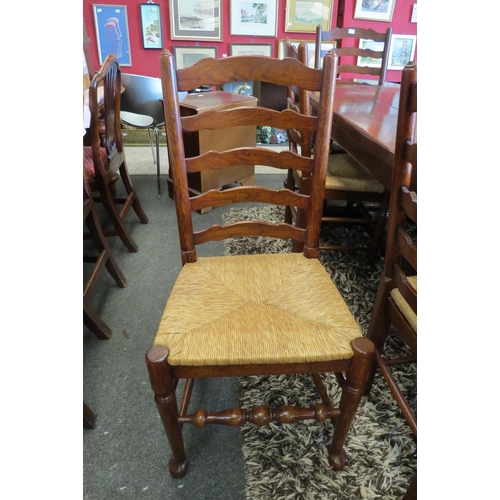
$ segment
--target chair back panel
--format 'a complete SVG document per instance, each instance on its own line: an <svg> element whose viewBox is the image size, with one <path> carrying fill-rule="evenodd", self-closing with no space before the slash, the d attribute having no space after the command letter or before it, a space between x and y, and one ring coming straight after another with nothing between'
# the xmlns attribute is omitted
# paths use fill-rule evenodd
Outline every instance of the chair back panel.
<svg viewBox="0 0 500 500"><path fill-rule="evenodd" d="M329 149L335 83L336 57L330 53L325 57L324 70L312 69L291 58L280 60L263 56L237 56L221 59L205 58L189 68L176 70L173 55L166 49L161 55L161 64L165 119L167 126L170 165L176 205L183 264L196 261L195 245L209 241L247 235L291 238L304 243L304 254L308 257L318 257L319 233ZM317 117L307 116L295 110L278 111L260 107L242 107L219 110L209 110L197 115L180 117L178 92L198 87L203 84L215 86L230 82L256 80L284 86L292 86L309 91L320 91L320 110ZM314 158L304 158L290 151L279 152L260 147L243 147L221 152L211 151L194 158L185 158L183 134L204 129L222 129L246 125L266 125L287 130L295 128L315 133L317 150ZM281 169L299 168L311 172L311 191L309 195L298 194L287 189L275 190L257 186L246 186L231 188L221 191L211 190L190 199L188 185L187 174L208 169L220 169L243 164L259 164ZM293 203L308 211L307 227L298 228L286 223L273 224L262 221L247 221L221 227L217 225L197 232L193 230L192 211L215 206L219 207L242 202L260 202L283 206Z"/></svg>
<svg viewBox="0 0 500 500"><path fill-rule="evenodd" d="M417 291L409 276L417 276L417 247L409 229L408 220L416 226L417 220L417 194L416 190L417 164L416 120L417 114L417 63L411 62L403 69L402 76L395 153L394 168L389 211L388 230L385 269L384 273L386 278L392 280L394 288L398 290L415 314L417 313Z"/></svg>
<svg viewBox="0 0 500 500"><path fill-rule="evenodd" d="M96 174L104 175L110 172L116 172L123 161L122 153L123 149L120 118L121 74L119 63L115 56L110 53L101 67L92 80L89 93L89 105L91 112L91 127L90 125L92 153ZM101 148L105 148L106 152L107 163L104 164Z"/></svg>
<svg viewBox="0 0 500 500"><path fill-rule="evenodd" d="M321 64L321 58L323 54L321 50L322 42L327 41L336 41L336 52L340 59L338 64L337 75L349 73L364 75L378 76L378 85L384 85L385 83L392 28L388 27L385 33L381 33L369 28L358 28L351 27L337 28L324 32L319 24L316 30L316 40L315 67L319 68ZM360 39L371 40L375 42L382 42L383 46L382 50L374 50L366 48L354 47L347 47L342 45L343 39ZM375 68L358 64L358 58L372 58L381 59L381 66ZM351 62L354 57L357 62Z"/></svg>
<svg viewBox="0 0 500 500"><path fill-rule="evenodd" d="M155 126L160 126L164 124L164 118L162 106L160 100L163 96L162 91L161 79L159 78L132 74L122 73L122 85L125 89L122 96L121 103L121 110L139 114L151 116L155 121Z"/></svg>

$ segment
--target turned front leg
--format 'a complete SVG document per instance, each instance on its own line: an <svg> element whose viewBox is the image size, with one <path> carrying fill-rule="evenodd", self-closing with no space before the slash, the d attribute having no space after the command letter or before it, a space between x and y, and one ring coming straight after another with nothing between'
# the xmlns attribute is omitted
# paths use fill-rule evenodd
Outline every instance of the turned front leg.
<svg viewBox="0 0 500 500"><path fill-rule="evenodd" d="M146 357L147 366L152 388L155 394L155 400L172 452L172 456L169 462L169 470L171 475L176 478L181 478L187 473L187 460L182 435L182 427L179 423L178 418L178 409L175 392L175 384L171 374L170 367L168 363L168 349L163 346L155 346L148 350Z"/></svg>
<svg viewBox="0 0 500 500"><path fill-rule="evenodd" d="M359 405L370 371L373 360L374 346L372 342L368 339L362 337L356 339L351 342L351 346L354 352L350 368L347 374L347 378L342 388L342 394L340 404L340 415L336 420L332 441L329 450L329 463L334 469L339 470L344 468L347 458L344 448L344 443Z"/></svg>

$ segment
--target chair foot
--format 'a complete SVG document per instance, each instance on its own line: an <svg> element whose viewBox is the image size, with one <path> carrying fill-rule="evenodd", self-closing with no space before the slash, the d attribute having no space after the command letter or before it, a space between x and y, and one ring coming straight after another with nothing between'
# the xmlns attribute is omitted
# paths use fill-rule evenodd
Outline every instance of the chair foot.
<svg viewBox="0 0 500 500"><path fill-rule="evenodd" d="M333 454L330 453L328 459L329 463L333 469L338 470L342 470L347 462L347 455L344 449L342 448L339 453Z"/></svg>
<svg viewBox="0 0 500 500"><path fill-rule="evenodd" d="M179 462L176 460L174 456L172 456L169 461L169 469L170 475L174 478L178 479L183 477L185 476L187 472L188 466L187 460L186 460Z"/></svg>

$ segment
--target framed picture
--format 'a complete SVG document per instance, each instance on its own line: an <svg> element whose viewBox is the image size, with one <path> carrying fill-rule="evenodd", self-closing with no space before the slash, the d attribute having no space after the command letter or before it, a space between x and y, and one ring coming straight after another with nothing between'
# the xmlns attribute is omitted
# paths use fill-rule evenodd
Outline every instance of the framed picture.
<svg viewBox="0 0 500 500"><path fill-rule="evenodd" d="M161 14L160 7L158 4L150 3L145 4L140 4L143 45L145 49L159 49L163 48Z"/></svg>
<svg viewBox="0 0 500 500"><path fill-rule="evenodd" d="M416 46L416 35L395 35L393 34L391 38L391 44L388 57L388 70L402 70L408 62L413 60Z"/></svg>
<svg viewBox="0 0 500 500"><path fill-rule="evenodd" d="M359 48L364 49L370 49L376 51L384 51L384 41L380 42L367 39L359 39ZM368 56L366 57L357 57L357 66L376 67L381 67L382 58L373 58Z"/></svg>
<svg viewBox="0 0 500 500"><path fill-rule="evenodd" d="M170 8L171 30L171 38L174 40L207 40L222 41L222 19L221 0L169 0Z"/></svg>
<svg viewBox="0 0 500 500"><path fill-rule="evenodd" d="M183 46L174 46L174 56L176 63L176 69L182 69L187 68L191 66L203 58L210 57L217 59L217 47Z"/></svg>
<svg viewBox="0 0 500 500"><path fill-rule="evenodd" d="M241 55L259 55L272 57L273 48L273 44L253 44L232 43L230 46L230 56Z"/></svg>
<svg viewBox="0 0 500 500"><path fill-rule="evenodd" d="M290 40L293 46L298 46L302 41L306 42L308 49L308 66L314 69L315 65L315 59L316 45L315 41L309 42L302 40ZM321 68L324 55L335 47L335 42L323 42L321 47L320 66ZM284 56L284 52L283 48L284 40L280 40L278 46L278 58L282 60Z"/></svg>
<svg viewBox="0 0 500 500"><path fill-rule="evenodd" d="M393 13L396 0L356 0L356 4L354 14L354 19L360 19L377 21L388 22L392 22Z"/></svg>
<svg viewBox="0 0 500 500"><path fill-rule="evenodd" d="M262 36L275 37L277 32L277 0L265 0L260 3L242 0L231 0L230 5L231 18L230 21L230 35Z"/></svg>
<svg viewBox="0 0 500 500"><path fill-rule="evenodd" d="M131 57L129 35L127 12L127 7L124 5L110 5L94 4L93 7L96 32L99 63L102 65L109 54L114 54L117 58L120 66L132 66Z"/></svg>
<svg viewBox="0 0 500 500"><path fill-rule="evenodd" d="M286 13L285 32L294 32L315 33L317 24L322 24L323 30L328 31L331 29L331 25L333 4L333 0L325 0L321 1L309 0L287 0L286 7Z"/></svg>

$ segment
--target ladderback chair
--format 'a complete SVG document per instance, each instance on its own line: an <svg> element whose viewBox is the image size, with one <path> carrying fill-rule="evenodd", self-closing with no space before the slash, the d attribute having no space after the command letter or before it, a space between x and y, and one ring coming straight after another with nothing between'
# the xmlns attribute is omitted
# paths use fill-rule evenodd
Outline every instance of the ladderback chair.
<svg viewBox="0 0 500 500"><path fill-rule="evenodd" d="M371 366L373 343L364 337L330 277L319 261L318 241L333 107L335 58L330 54L325 57L325 71L308 68L290 59L280 60L263 56L235 56L221 59L205 58L188 68L176 70L173 55L165 49L160 57L169 150L183 266L168 299L153 345L145 356L156 404L172 451L169 468L172 477L183 477L187 470L187 459L182 434L183 425L189 423L199 427L209 424L240 425L248 422L263 426L273 421L289 423L311 418L321 422L332 418L335 424L332 442L329 448L329 462L335 469L342 469L347 461L343 445L363 392ZM308 408L288 406L277 408L230 409L216 412L202 410L190 412L189 401L195 378L273 374L320 373L325 371L337 373L342 383L342 394L338 408L333 408L320 377L313 376L323 401ZM203 84L214 85L243 80L263 81L283 86L291 85L320 92L321 105L318 117L306 116L291 110L278 111L260 107L247 107L206 111L202 114L180 117L178 90L188 90ZM314 158L302 157L287 150L280 152L260 147L241 147L222 152L209 151L197 157L185 158L183 134L205 129L222 129L245 125L267 125L284 129L294 128L316 134L316 153ZM229 187L224 191L212 190L189 198L188 174L205 169L218 169L251 163L265 165L287 171L289 167L311 172L311 193L300 194L285 189L275 190L260 186ZM308 211L307 226L302 229L283 222L277 224L256 220L193 230L192 212L204 207L220 207L239 202L298 206ZM246 235L300 240L304 243L304 252L227 256L198 258L196 247L202 243ZM175 391L179 379L187 379L179 407Z"/></svg>
<svg viewBox="0 0 500 500"><path fill-rule="evenodd" d="M322 219L323 224L363 225L373 234L369 245L365 246L341 244L320 244L320 250L367 251L367 262L371 265L383 243L385 220L384 214L389 200L389 193L363 166L347 155L338 156L334 154L329 155L324 197L325 201ZM288 130L290 150L297 152L299 148L303 157L312 155L311 135ZM287 104L290 109L300 108L302 113L311 114L311 109L308 92L304 92L300 95L291 88L287 87ZM309 180L309 176L298 169L290 169L287 178L287 187L292 190L297 188L300 193L307 192ZM307 45L302 43L296 48L287 37L283 43L284 56L298 60L304 65L307 61ZM285 213L285 222L295 221L300 227L304 227L306 214L292 206L288 206ZM376 204L372 208L377 208L379 213L376 217L365 207L364 203ZM302 245L299 241L295 246L295 250L302 250ZM334 201L335 207L329 206L328 200Z"/></svg>
<svg viewBox="0 0 500 500"><path fill-rule="evenodd" d="M142 224L148 224L148 219L143 209L128 172L122 140L120 116L121 76L119 64L115 56L110 54L92 80L89 95L89 105L91 112L90 139L91 146L84 146L84 164L89 185L92 192L99 192L98 196L94 196L94 201L103 203L114 229L104 229L105 236L119 236L129 251L136 252L138 248L124 222L129 209L133 208ZM126 198L114 196L116 184L121 178L126 192ZM86 238L91 238L87 232ZM120 205L122 210L117 210Z"/></svg>
<svg viewBox="0 0 500 500"><path fill-rule="evenodd" d="M85 253L83 257L85 262L93 264L91 272L85 282L83 290L83 317L84 323L99 339L109 339L112 333L111 329L96 312L92 304L93 291L104 268L106 268L119 287L124 288L127 286L126 280L102 231L97 212L94 204L91 190L86 177L85 168L83 171L83 221L87 228L93 242L92 255Z"/></svg>
<svg viewBox="0 0 500 500"><path fill-rule="evenodd" d="M416 362L417 352L417 248L415 239L417 219L417 151L416 130L417 108L417 66L415 62L411 62L403 69L400 95L393 175L387 234L385 265L371 317L367 336L372 339L376 347L375 356L376 361L367 388L367 393L370 389L376 367L380 370L405 418L416 437L417 433L417 422L416 415L391 371L391 367L406 362ZM409 349L411 354L406 354L389 359L383 354L390 327L394 335L399 335ZM405 498L410 498L412 488L417 488L414 480Z"/></svg>
<svg viewBox="0 0 500 500"><path fill-rule="evenodd" d="M388 27L384 33L368 28L351 27L335 28L329 31L323 31L321 24L316 27L315 52L315 68L321 68L322 49L321 51L322 42L329 41L336 41L336 52L339 57L339 62L337 70L338 84L346 83L353 84L352 74L359 75L373 81L376 85L384 85L385 83L392 28ZM376 48L370 48L366 46L359 47L360 40L372 41L380 45ZM380 66L375 67L363 64L363 60L369 60L376 64L379 60ZM347 46L346 40L351 40L358 45L354 47ZM342 74L349 74L349 80L342 79Z"/></svg>
<svg viewBox="0 0 500 500"><path fill-rule="evenodd" d="M161 80L158 78L134 74L122 73L121 78L122 85L125 89L121 98L121 122L134 128L147 130L153 157L153 163L156 163L157 169L157 182L158 196L161 197L160 164L160 130L165 124L161 101L162 95ZM156 156L153 148L152 131L155 135Z"/></svg>

